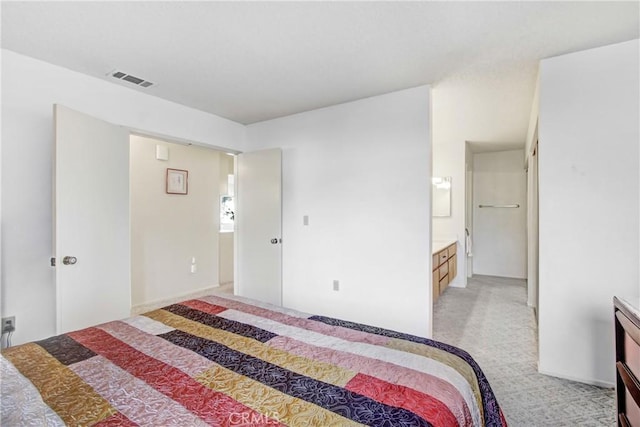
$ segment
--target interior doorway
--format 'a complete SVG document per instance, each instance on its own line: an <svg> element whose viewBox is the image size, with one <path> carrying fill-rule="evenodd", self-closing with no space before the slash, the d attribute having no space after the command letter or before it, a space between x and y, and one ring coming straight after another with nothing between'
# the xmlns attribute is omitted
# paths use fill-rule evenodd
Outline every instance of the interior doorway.
<svg viewBox="0 0 640 427"><path fill-rule="evenodd" d="M133 312L156 308L159 303L169 304L181 299L199 297L222 289L234 294L278 305L282 304L281 171L281 149L255 151L234 155L207 147L169 142L145 136L133 135L131 141L130 175L131 179L131 203L132 263L131 286ZM169 173L183 173L186 185L183 192L169 191Z"/></svg>
<svg viewBox="0 0 640 427"><path fill-rule="evenodd" d="M221 288L220 290L226 293L234 294L234 266L235 216L236 212L235 205L235 156L230 153L226 153L220 156L219 194L220 194L219 232L218 247L218 259L219 271L218 282Z"/></svg>
<svg viewBox="0 0 640 427"><path fill-rule="evenodd" d="M527 278L527 194L526 173L524 167L524 150L520 149L478 152L473 154L473 275L493 276L523 279Z"/></svg>
<svg viewBox="0 0 640 427"><path fill-rule="evenodd" d="M132 134L130 138L130 193L131 249L131 304L134 310L176 298L191 297L210 292L221 284L232 284L234 267L234 236L233 227L222 223L223 214L222 201L232 211L226 215L234 220L233 203L229 203L229 198L234 196L234 157L216 149ZM184 186L180 188L170 187L172 174L184 177Z"/></svg>

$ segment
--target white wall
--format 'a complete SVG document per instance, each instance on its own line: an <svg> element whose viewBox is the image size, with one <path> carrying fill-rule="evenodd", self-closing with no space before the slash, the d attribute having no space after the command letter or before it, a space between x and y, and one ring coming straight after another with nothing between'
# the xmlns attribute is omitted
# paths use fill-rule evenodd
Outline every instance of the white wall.
<svg viewBox="0 0 640 427"><path fill-rule="evenodd" d="M244 126L222 118L138 92L119 85L84 75L2 49L2 56L2 268L2 315L16 316L17 329L14 336L14 343L40 339L53 334L55 330L55 293L52 270L48 263L52 252L52 193L51 189L53 134L53 104L58 103L107 121L136 129L202 144L239 150L244 150Z"/></svg>
<svg viewBox="0 0 640 427"><path fill-rule="evenodd" d="M219 184L220 152L202 147L175 144L133 135L130 139L131 239L131 269L132 303L134 307L194 293L218 285ZM166 194L166 168L188 170L188 195ZM169 161L156 160L156 145L166 146L169 151ZM195 273L191 272L192 258L195 258Z"/></svg>
<svg viewBox="0 0 640 427"><path fill-rule="evenodd" d="M527 278L527 252L526 215L527 211L526 188L526 173L524 169L524 150L510 150L497 152L475 153L473 157L473 217L474 221L473 236L473 274L518 278ZM478 208L482 204L512 205L519 204L519 208Z"/></svg>
<svg viewBox="0 0 640 427"><path fill-rule="evenodd" d="M430 246L431 149L429 116L430 92L428 87L419 87L251 125L247 127L247 141L252 149L283 147L283 305L297 309L384 327L425 336L431 335ZM340 280L340 292L332 291L332 280ZM303 226L303 215L309 215L309 226Z"/></svg>
<svg viewBox="0 0 640 427"><path fill-rule="evenodd" d="M613 384L615 379L614 362L612 300L614 295L636 297L640 295L638 266L640 258L639 245L639 115L639 60L640 42L635 40L618 44L543 60L540 69L539 160L539 261L539 370L544 373L596 383Z"/></svg>

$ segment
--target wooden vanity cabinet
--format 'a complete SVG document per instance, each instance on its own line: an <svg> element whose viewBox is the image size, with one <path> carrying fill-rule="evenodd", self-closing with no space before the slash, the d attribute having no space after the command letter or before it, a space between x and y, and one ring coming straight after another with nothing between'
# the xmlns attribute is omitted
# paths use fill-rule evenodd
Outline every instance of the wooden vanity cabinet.
<svg viewBox="0 0 640 427"><path fill-rule="evenodd" d="M449 258L447 262L448 262L449 278L449 282L451 282L456 275L457 273L457 258L455 254Z"/></svg>
<svg viewBox="0 0 640 427"><path fill-rule="evenodd" d="M432 265L433 301L435 302L440 294L442 294L449 284L455 277L457 273L457 268L456 243L454 243L449 246L433 254Z"/></svg>

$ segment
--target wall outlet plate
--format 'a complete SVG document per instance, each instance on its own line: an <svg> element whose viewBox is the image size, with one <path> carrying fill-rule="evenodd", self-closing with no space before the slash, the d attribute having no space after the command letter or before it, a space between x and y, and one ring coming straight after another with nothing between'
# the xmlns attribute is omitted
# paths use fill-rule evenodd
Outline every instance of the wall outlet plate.
<svg viewBox="0 0 640 427"><path fill-rule="evenodd" d="M10 316L12 317L6 317L1 319L2 331L1 329L2 334L10 332L15 331L15 316Z"/></svg>

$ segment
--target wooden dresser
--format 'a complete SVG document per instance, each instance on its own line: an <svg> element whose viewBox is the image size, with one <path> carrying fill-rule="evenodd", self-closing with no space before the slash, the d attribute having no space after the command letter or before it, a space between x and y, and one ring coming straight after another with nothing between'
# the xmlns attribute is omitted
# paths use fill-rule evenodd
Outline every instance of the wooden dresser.
<svg viewBox="0 0 640 427"><path fill-rule="evenodd" d="M614 297L615 350L616 358L616 397L618 418L616 423L620 427L640 427L640 298L626 299Z"/></svg>
<svg viewBox="0 0 640 427"><path fill-rule="evenodd" d="M432 264L433 301L435 303L440 294L442 294L447 287L453 280L457 273L457 258L456 254L457 242L449 240L450 241L435 241L431 244L433 249Z"/></svg>

